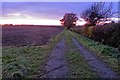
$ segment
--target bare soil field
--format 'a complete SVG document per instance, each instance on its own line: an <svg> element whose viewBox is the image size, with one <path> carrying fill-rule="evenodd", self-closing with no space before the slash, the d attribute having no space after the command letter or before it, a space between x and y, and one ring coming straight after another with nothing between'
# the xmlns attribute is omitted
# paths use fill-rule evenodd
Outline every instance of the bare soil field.
<svg viewBox="0 0 120 80"><path fill-rule="evenodd" d="M49 41L51 37L53 37L59 33L64 29L59 26L28 26L20 25L22 26L18 25L20 26L2 26L2 46L33 46L37 45L37 46L45 44Z"/></svg>

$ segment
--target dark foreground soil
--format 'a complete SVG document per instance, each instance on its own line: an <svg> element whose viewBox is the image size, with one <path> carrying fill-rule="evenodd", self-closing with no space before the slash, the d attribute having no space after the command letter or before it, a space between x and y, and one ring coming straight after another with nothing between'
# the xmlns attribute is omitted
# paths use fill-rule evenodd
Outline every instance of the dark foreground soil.
<svg viewBox="0 0 120 80"><path fill-rule="evenodd" d="M49 39L54 36L60 33L60 32L64 29L59 26L3 26L2 29L2 46L38 46L46 44L48 41L49 43Z"/></svg>

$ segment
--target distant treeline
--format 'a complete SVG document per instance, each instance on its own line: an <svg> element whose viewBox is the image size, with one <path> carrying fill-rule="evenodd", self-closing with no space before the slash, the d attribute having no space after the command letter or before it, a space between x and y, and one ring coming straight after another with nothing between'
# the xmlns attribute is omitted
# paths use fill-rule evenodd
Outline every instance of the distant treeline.
<svg viewBox="0 0 120 80"><path fill-rule="evenodd" d="M77 28L71 28L71 30L82 35L87 37L96 41L98 41L106 45L107 45L118 48L120 51L120 23L110 23L112 24L108 24L96 26L83 27Z"/></svg>

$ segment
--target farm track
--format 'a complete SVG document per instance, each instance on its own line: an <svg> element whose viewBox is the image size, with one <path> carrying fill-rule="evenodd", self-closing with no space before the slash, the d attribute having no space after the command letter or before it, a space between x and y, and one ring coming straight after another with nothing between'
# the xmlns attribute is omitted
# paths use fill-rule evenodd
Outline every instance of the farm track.
<svg viewBox="0 0 120 80"><path fill-rule="evenodd" d="M46 69L44 76L43 74L42 78L67 78L68 76L69 69L68 64L66 61L66 59L64 53L66 49L66 46L64 42L65 38L63 38L56 46L53 50L51 54L47 63L46 62L45 71ZM101 61L97 59L95 55L92 54L94 53L90 51L80 44L78 40L72 36L72 41L74 45L75 43L75 47L77 47L80 52L80 53L84 58L92 69L94 71L99 74L100 78L117 78L117 74L111 69L106 66L106 64Z"/></svg>

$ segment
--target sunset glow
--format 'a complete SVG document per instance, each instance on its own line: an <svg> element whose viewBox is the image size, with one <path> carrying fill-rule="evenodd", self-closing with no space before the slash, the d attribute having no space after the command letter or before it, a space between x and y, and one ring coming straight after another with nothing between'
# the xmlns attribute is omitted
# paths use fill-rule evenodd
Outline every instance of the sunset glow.
<svg viewBox="0 0 120 80"><path fill-rule="evenodd" d="M44 20L46 19L41 20L39 19L4 19L0 21L1 23L0 24L14 24L12 25L17 24L26 24L39 25L61 25L59 20L46 20L48 19Z"/></svg>
<svg viewBox="0 0 120 80"><path fill-rule="evenodd" d="M55 20L43 19L2 19L1 21L0 19L0 24L14 24L12 25L18 24L22 24L35 25L61 25L60 21L59 20ZM84 21L77 21L76 25L83 25L87 22Z"/></svg>
<svg viewBox="0 0 120 80"><path fill-rule="evenodd" d="M81 17L81 20L78 20L76 23L76 25L80 25L81 26L87 23L88 22L84 21Z"/></svg>

